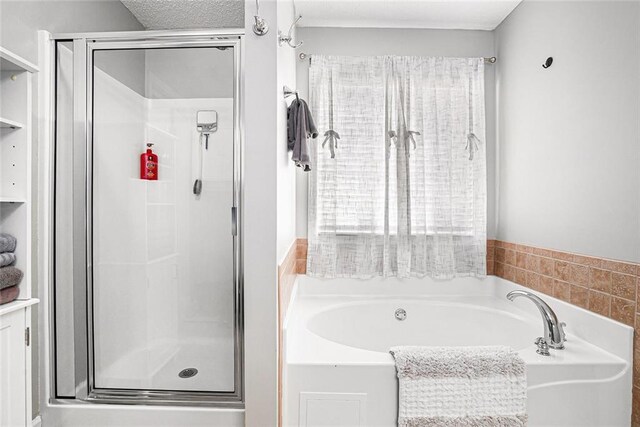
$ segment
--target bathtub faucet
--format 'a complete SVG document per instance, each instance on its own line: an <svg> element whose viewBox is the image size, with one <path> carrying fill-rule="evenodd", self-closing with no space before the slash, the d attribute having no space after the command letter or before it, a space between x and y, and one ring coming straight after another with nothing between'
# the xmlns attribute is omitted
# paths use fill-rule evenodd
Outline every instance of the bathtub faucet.
<svg viewBox="0 0 640 427"><path fill-rule="evenodd" d="M557 349L557 350L564 349L565 335L563 327L566 325L558 321L556 314L547 303L533 293L522 290L515 290L507 294L507 298L512 301L517 297L522 296L527 298L533 302L537 307L542 315L544 328L544 336L535 340L538 347L537 353L543 355L549 355L548 348Z"/></svg>

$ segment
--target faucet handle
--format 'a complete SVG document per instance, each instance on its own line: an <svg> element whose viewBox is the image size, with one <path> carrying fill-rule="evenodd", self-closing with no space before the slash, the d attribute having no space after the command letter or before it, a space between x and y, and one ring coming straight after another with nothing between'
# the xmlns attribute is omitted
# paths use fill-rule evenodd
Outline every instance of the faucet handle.
<svg viewBox="0 0 640 427"><path fill-rule="evenodd" d="M539 337L535 340L535 344L536 344L538 348L535 353L542 355L543 356L550 356L549 347L548 343L546 341L543 337Z"/></svg>

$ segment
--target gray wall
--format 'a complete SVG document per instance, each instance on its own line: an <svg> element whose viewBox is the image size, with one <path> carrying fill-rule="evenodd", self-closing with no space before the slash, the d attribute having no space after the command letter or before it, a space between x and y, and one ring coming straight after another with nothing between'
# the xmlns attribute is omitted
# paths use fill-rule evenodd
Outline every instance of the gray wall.
<svg viewBox="0 0 640 427"><path fill-rule="evenodd" d="M297 32L297 41L303 40L305 44L298 50L310 54L344 55L353 56L387 55L469 57L494 56L494 33L486 31L397 29L315 28L299 28ZM487 231L489 239L495 237L496 228L495 219L495 117L496 113L494 73L495 65L486 65L485 72L487 158L488 204L488 226ZM307 197L308 179L304 171L297 170L297 207L296 230L298 237L305 237L307 233ZM309 60L297 60L297 88L303 97L307 99Z"/></svg>
<svg viewBox="0 0 640 427"><path fill-rule="evenodd" d="M6 48L32 62L37 64L38 58L37 31L42 30L57 32L112 31L121 30L143 30L142 26L118 0L99 1L101 0L47 1L22 1L0 0L0 46ZM39 414L39 369L38 310L33 310L32 332L32 368L33 417ZM37 260L37 198L34 198L32 212L34 236L33 240L33 272L39 271ZM33 166L33 194L37 194L37 152L37 129L34 129ZM34 83L33 94L34 117L33 124L37 126L36 114L37 110L37 88ZM35 297L37 297L38 286L36 281L32 287Z"/></svg>
<svg viewBox="0 0 640 427"><path fill-rule="evenodd" d="M152 98L170 99L177 98L233 98L234 84L234 54L233 49L220 50L212 48L183 48L179 49L150 49L146 51L146 84L145 97Z"/></svg>
<svg viewBox="0 0 640 427"><path fill-rule="evenodd" d="M95 66L146 98L160 99L232 98L234 94L234 56L233 49L220 50L213 48L181 48L179 49L140 49L96 51L94 55Z"/></svg>
<svg viewBox="0 0 640 427"><path fill-rule="evenodd" d="M145 50L112 50L110 51L96 51L94 54L94 64L95 66L116 79L139 94L145 96Z"/></svg>
<svg viewBox="0 0 640 427"><path fill-rule="evenodd" d="M124 5L117 0L0 0L0 45L32 62L37 63L37 30L47 30L51 32L82 32L126 30L143 30L142 26Z"/></svg>
<svg viewBox="0 0 640 427"><path fill-rule="evenodd" d="M499 219L498 238L509 241L640 263L640 25L640 4L636 1L525 1L496 30L498 106ZM540 66L549 55L555 57L552 67L546 70Z"/></svg>

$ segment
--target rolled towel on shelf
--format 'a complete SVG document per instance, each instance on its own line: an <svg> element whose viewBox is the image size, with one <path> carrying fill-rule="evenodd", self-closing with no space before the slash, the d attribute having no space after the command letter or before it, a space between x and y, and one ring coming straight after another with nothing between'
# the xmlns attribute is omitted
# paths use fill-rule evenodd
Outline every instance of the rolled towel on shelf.
<svg viewBox="0 0 640 427"><path fill-rule="evenodd" d="M0 233L0 253L10 252L14 252L16 248L17 241L15 237L10 234L6 233Z"/></svg>
<svg viewBox="0 0 640 427"><path fill-rule="evenodd" d="M0 267L10 266L11 265L15 263L16 257L14 253L12 252L8 252L6 253L0 253Z"/></svg>
<svg viewBox="0 0 640 427"><path fill-rule="evenodd" d="M0 290L14 286L19 285L23 277L23 272L19 269L15 267L2 267L0 270Z"/></svg>
<svg viewBox="0 0 640 427"><path fill-rule="evenodd" d="M15 300L19 295L20 291L18 286L13 286L0 290L0 305L3 304L9 303Z"/></svg>

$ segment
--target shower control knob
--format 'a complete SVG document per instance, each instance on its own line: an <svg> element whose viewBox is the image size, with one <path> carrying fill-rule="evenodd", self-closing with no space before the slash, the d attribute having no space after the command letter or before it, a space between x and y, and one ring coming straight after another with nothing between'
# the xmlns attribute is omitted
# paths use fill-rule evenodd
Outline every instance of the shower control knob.
<svg viewBox="0 0 640 427"><path fill-rule="evenodd" d="M406 311L404 309L400 308L398 308L395 312L395 318L400 321L402 321L406 319L407 315Z"/></svg>

